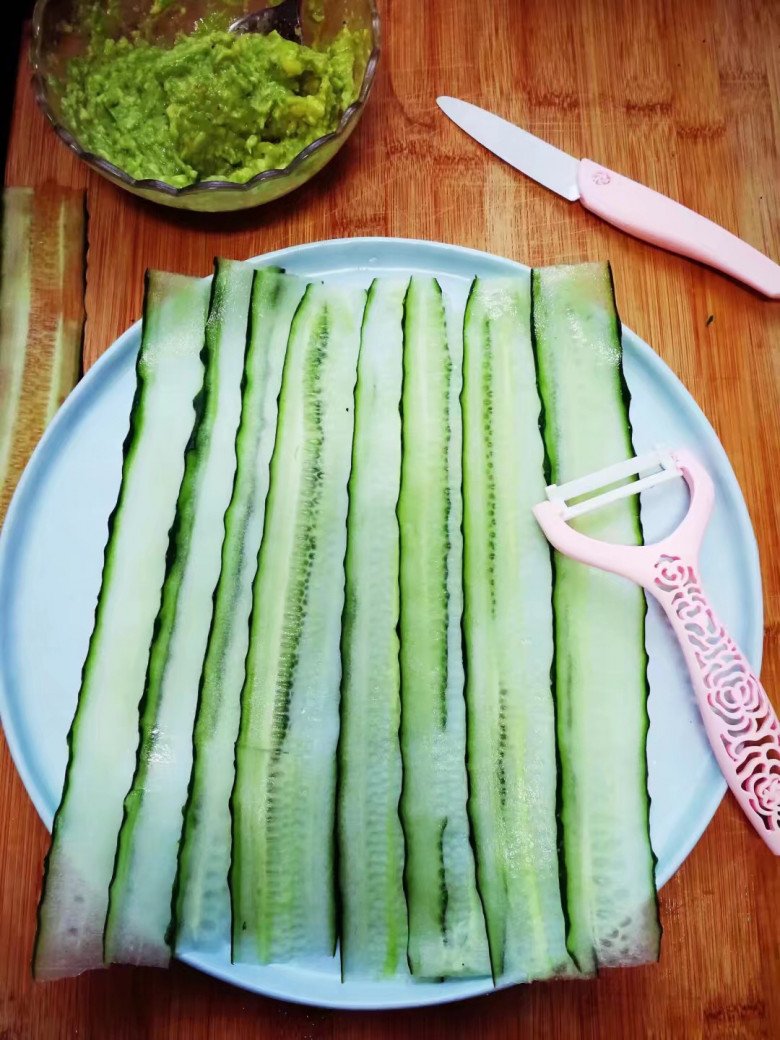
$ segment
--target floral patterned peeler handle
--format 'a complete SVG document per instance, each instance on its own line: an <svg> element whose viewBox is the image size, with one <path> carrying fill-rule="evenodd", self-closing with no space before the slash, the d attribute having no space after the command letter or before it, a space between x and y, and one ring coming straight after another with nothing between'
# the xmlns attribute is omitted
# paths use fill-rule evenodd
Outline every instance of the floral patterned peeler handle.
<svg viewBox="0 0 780 1040"><path fill-rule="evenodd" d="M641 585L660 602L683 651L708 738L722 772L748 819L775 855L780 855L780 722L759 679L715 613L703 589L698 572L698 555L714 500L714 487L707 471L689 452L683 450L670 453L656 452L564 486L548 488L548 500L535 507L535 515L550 543L566 556L631 579ZM689 510L677 529L660 543L644 546L613 545L585 536L570 526L569 519L678 475L684 478L691 494ZM652 468L658 472L570 507L566 500Z"/></svg>

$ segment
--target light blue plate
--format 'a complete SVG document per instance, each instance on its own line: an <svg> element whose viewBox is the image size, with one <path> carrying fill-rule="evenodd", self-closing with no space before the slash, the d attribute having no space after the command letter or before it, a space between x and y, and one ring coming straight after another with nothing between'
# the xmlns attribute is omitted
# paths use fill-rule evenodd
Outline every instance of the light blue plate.
<svg viewBox="0 0 780 1040"><path fill-rule="evenodd" d="M14 761L40 816L49 828L60 796L67 759L66 735L74 712L81 670L93 624L109 516L118 492L123 444L135 383L134 364L140 341L140 322L129 329L99 360L68 399L44 435L16 491L0 540L0 714ZM692 448L714 477L717 491L716 506L703 549L701 569L716 608L757 669L760 665L762 645L762 602L757 547L743 498L728 460L711 426L683 386L653 351L632 332L624 330L625 374L632 396L631 416L638 454L662 443ZM679 651L655 605L651 604L646 635L650 659L650 726L648 750L653 844L658 857L657 882L664 884L694 846L723 796L725 786L708 746ZM507 260L456 247L412 240L351 239L294 247L258 259L307 277L367 285L374 276L409 271L436 275L447 293L462 306L471 277L507 276L527 268ZM451 1001L491 990L487 979L428 984L404 980L379 983L341 983L336 961L256 968L230 965L228 949L213 957L186 951L183 959L206 972L253 991L300 1002L344 1008L393 1008ZM686 495L681 482L650 493L642 505L647 541L655 541L672 527L685 509Z"/></svg>

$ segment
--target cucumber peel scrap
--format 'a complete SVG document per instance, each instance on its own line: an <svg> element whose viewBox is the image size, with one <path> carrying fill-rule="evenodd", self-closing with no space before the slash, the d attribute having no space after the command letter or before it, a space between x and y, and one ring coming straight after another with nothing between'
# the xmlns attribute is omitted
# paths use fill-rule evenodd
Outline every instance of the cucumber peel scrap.
<svg viewBox="0 0 780 1040"><path fill-rule="evenodd" d="M31 454L51 419L81 375L86 263L86 207L84 191L47 184L39 188L11 187L3 191L2 254L0 277L0 487L0 521L4 518L14 489Z"/></svg>

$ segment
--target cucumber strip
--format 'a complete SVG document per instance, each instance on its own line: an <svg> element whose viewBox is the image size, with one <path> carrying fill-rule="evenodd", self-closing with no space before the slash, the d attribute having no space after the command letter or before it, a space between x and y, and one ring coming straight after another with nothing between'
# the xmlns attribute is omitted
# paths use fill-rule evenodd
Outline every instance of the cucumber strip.
<svg viewBox="0 0 780 1040"><path fill-rule="evenodd" d="M75 715L68 738L69 758L62 799L54 820L52 842L45 869L33 969L39 979L73 975L103 964L103 933L124 797L133 778L138 732L138 711L165 573L168 536L184 471L184 455L195 421L194 397L200 392L204 371L201 355L209 293L208 283L201 280L153 272L148 275L142 342L137 364L137 387L125 443L121 485L117 504L109 522L101 587Z"/></svg>
<svg viewBox="0 0 780 1040"><path fill-rule="evenodd" d="M400 714L399 615L399 531L396 513L400 482L401 448L400 408L402 375L404 300L409 280L375 280L369 291L363 324L355 399L355 425L349 497L345 608L343 613L341 714L338 801L342 976L346 978L380 978L394 975L406 965L407 915L403 884L404 842L398 812L402 775L399 735Z"/></svg>
<svg viewBox="0 0 780 1040"><path fill-rule="evenodd" d="M353 397L365 292L310 285L294 318L285 363L265 525L253 592L253 607L236 758L236 780L232 798L233 850L230 877L233 918L233 958L238 961L263 962L335 952L334 861L336 750L339 731L340 645L349 476L353 427Z"/></svg>
<svg viewBox="0 0 780 1040"><path fill-rule="evenodd" d="M217 259L205 337L203 389L196 407L199 418L187 449L184 475L169 543L167 571L149 661L140 718L140 738L135 777L125 800L104 939L105 962L167 966L171 952L168 936L172 915L172 897L185 804L192 765L194 719L199 685L213 609L213 595L219 577L225 515L233 485L236 433L240 415L242 382L253 271L251 265Z"/></svg>
<svg viewBox="0 0 780 1040"><path fill-rule="evenodd" d="M539 427L540 409L530 328L530 276L475 281L469 296L464 326L463 446L465 639L470 813L474 830L479 887L485 912L494 975L530 981L572 971L566 947L558 861L556 806L557 772L554 705L550 677L553 654L552 573L549 545L530 511L545 495L544 448Z"/></svg>
<svg viewBox="0 0 780 1040"><path fill-rule="evenodd" d="M0 521L4 517L12 495L31 453L57 409L78 380L81 372L86 252L86 212L84 191L44 184L42 188L6 188L2 196L2 272L0 276Z"/></svg>
<svg viewBox="0 0 780 1040"><path fill-rule="evenodd" d="M461 451L462 437L459 402L462 358L462 323L450 322L449 336L441 288L433 278L412 277L405 303L402 415L403 450L398 515L400 526L400 614L402 701L401 736L403 759L401 816L406 842L405 882L409 914L408 957L413 974L427 978L486 975L491 972L483 914L477 890L467 808L466 729L461 629L462 611Z"/></svg>
<svg viewBox="0 0 780 1040"><path fill-rule="evenodd" d="M658 958L660 935L649 824L646 751L648 725L644 593L631 582L583 565L556 553L553 602L555 617L555 682L568 919L568 948L582 971L591 971L601 966L637 964ZM607 263L534 270L533 275L533 325L545 439L551 482L560 483L633 456L627 392L622 373L621 327L615 305L611 273ZM577 528L594 537L613 543L642 544L638 497L631 497L576 521Z"/></svg>
<svg viewBox="0 0 780 1040"><path fill-rule="evenodd" d="M254 275L240 425L236 440L237 462L232 496L226 516L222 563L202 677L193 741L193 766L180 852L175 923L177 949L219 950L230 942L231 916L228 876L231 854L230 797L234 779L234 756L248 643L253 581L263 532L270 460L276 433L277 406L291 321L305 289L305 282L284 274L277 268L263 268Z"/></svg>

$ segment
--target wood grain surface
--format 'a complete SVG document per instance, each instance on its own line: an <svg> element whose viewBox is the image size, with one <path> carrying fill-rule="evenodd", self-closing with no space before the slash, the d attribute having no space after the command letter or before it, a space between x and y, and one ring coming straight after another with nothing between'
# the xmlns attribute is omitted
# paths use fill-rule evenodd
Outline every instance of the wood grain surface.
<svg viewBox="0 0 780 1040"><path fill-rule="evenodd" d="M206 275L215 254L243 258L288 245L343 236L394 235L439 240L484 249L536 265L608 257L613 263L622 318L652 345L691 390L719 433L744 490L761 549L766 618L763 678L770 693L780 690L780 540L776 488L780 431L780 303L769 303L711 271L638 243L528 181L466 139L434 107L437 93L458 94L490 108L573 153L587 155L690 205L778 259L780 240L780 4L772 0L383 0L384 50L376 87L362 124L344 151L313 183L278 203L242 216L191 217L142 204L87 171L52 134L35 107L23 52L6 177L7 184L34 184L50 178L89 189L90 230L85 361L88 366L140 312L144 268L152 266ZM592 982L538 984L443 1008L395 1013L341 1013L296 1007L240 992L177 964L169 971L115 969L55 984L32 984L29 963L46 835L2 743L0 750L0 1040L39 1038L250 1038L501 1038L767 1038L780 1036L780 868L727 797L701 842L660 896L665 933L660 965L609 973Z"/></svg>

